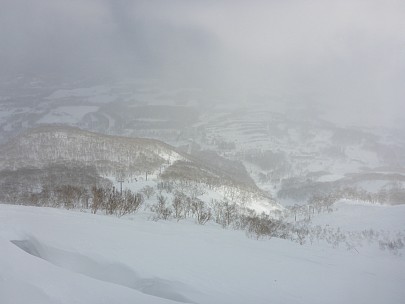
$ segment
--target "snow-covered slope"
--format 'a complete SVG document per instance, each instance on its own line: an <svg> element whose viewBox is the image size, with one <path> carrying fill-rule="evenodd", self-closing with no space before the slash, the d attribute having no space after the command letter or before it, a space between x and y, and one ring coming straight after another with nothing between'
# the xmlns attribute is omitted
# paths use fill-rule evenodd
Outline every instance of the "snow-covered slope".
<svg viewBox="0 0 405 304"><path fill-rule="evenodd" d="M374 129L349 126L340 126L324 120L314 113L308 113L303 109L299 110L299 104L295 110L292 105L284 111L277 111L266 103L250 103L244 108L232 107L220 109L215 116L208 114L202 116L198 125L200 132L195 136L195 140L205 148L214 149L228 158L242 160L260 188L270 191L275 198L280 189L284 193L277 198L284 201L292 183L297 190L309 185L315 190L323 192L323 187L330 188L324 192L340 188L344 182L347 186L356 187L370 191L370 187L365 188L364 184L376 180L371 175L375 173L393 173L400 174L405 164L404 154L405 144L400 132L396 133L391 130ZM377 192L382 189L389 188L393 180L381 175L378 179L381 183L373 185L371 192ZM306 201L314 192L307 194L303 188L298 199L291 195L287 198L301 202ZM353 174L362 174L362 178L348 181L344 178ZM394 180L402 184L403 174ZM303 181L306 185L300 185Z"/></svg>
<svg viewBox="0 0 405 304"><path fill-rule="evenodd" d="M72 178L78 180L86 176L87 184L83 182L78 183L73 180L73 185L85 187L89 189L99 181L101 177L110 179L112 183L121 180L125 181L124 186L134 188L129 183L139 183L146 179L152 180L155 186L161 182L170 183L172 188L197 186L202 189L200 193L217 192L219 199L230 196L236 204L248 203L249 208L267 212L274 208L279 206L257 187L244 168L240 163L232 162L217 156L216 158L192 156L158 140L152 139L122 137L102 134L65 126L44 126L32 129L0 146L0 187L5 189L8 195L2 197L7 200L7 196L22 192L32 192L31 188L37 188L37 192L47 187L55 187L49 183L60 185L72 184ZM55 177L55 166L59 168L61 174ZM234 201L236 196L242 198ZM89 173L93 173L93 179Z"/></svg>
<svg viewBox="0 0 405 304"><path fill-rule="evenodd" d="M155 170L164 164L170 164L178 160L185 159L181 155L168 145L156 140L146 139L139 139L111 136L85 131L75 128L63 126L48 126L33 129L20 136L14 138L9 142L1 147L1 155L0 162L1 168L5 169L9 168L16 169L28 166L33 167L41 167L55 163L64 163L74 162L86 165L94 165L103 171L108 170L120 171L124 174L130 171L137 171Z"/></svg>
<svg viewBox="0 0 405 304"><path fill-rule="evenodd" d="M142 213L127 219L119 219L103 216L45 208L0 205L0 304L30 303L166 303L292 303L404 303L405 263L404 256L395 255L366 244L357 251L330 247L322 243L302 246L285 240L275 239L259 241L247 238L242 232L225 230L214 224L201 226L188 222L149 222ZM404 206L397 206L395 214L388 220L402 223L405 211ZM331 212L328 222L338 224Z"/></svg>

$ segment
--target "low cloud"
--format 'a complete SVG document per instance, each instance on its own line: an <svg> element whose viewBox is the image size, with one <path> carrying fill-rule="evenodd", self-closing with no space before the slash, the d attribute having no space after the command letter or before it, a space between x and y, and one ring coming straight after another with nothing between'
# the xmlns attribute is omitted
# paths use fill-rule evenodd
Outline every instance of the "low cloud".
<svg viewBox="0 0 405 304"><path fill-rule="evenodd" d="M112 80L128 77L159 78L176 87L200 87L245 103L251 92L265 90L280 95L287 95L295 103L308 103L324 109L334 109L337 119L358 115L366 124L393 123L398 119L398 113L405 112L405 35L405 3L400 1L362 0L323 1L319 0L298 1L294 0L280 1L181 0L165 1L94 0L3 0L0 15L0 37L2 44L0 59L2 78L23 73L56 74L68 77L90 77L101 74Z"/></svg>

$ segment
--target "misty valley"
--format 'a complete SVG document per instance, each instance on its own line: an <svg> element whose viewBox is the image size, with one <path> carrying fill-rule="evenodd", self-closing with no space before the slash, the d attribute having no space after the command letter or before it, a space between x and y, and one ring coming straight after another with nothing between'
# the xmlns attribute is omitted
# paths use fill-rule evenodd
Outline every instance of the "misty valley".
<svg viewBox="0 0 405 304"><path fill-rule="evenodd" d="M403 221L405 197L405 138L389 129L340 126L298 106L279 101L270 107L260 99L245 105L214 103L208 106L198 90L185 89L170 91L157 87L156 83L133 80L118 84L58 90L30 84L25 96L14 95L2 97L2 114L1 121L0 172L1 202L16 205L57 208L85 214L84 223L89 215L103 215L148 226L154 223L171 223L166 229L177 229L174 224L187 231L194 225L205 227L213 239L225 238L218 229L236 233L247 240L255 240L259 245L265 242L271 247L275 240L283 240L306 249L342 252L346 259L372 253L389 257L401 265L405 239ZM88 277L129 287L138 292L165 300L185 302L201 301L204 297L192 296L184 289L134 274L137 283L130 283L124 280L132 266L126 270L118 270L114 277L99 274L103 266L88 266L83 259L93 258L87 254L67 264L71 254L48 253L47 246L61 248L52 238L62 237L56 232L45 246L36 243L48 242L48 236L31 232L39 228L25 214L25 210L2 207L2 227L16 227L14 221L6 218L11 211L18 221L27 221L24 234L12 236L13 251L22 248L25 252L64 269L73 263L75 272L83 273ZM255 300L267 302L270 288ZM71 214L67 213L62 221L68 230ZM224 300L233 298L226 293L212 297ZM273 249L269 249L261 257L264 264ZM184 283L182 271L175 271L177 279ZM156 248L162 240L158 238L150 248ZM207 241L207 249L218 246ZM43 210L39 216L43 217L51 211ZM85 247L73 249L81 254ZM260 270L258 277L267 275ZM157 236L161 233L156 225ZM329 286L328 293L335 290ZM240 240L234 246L241 246ZM96 260L90 263L103 263Z"/></svg>
<svg viewBox="0 0 405 304"><path fill-rule="evenodd" d="M372 0L289 1L163 0L2 0L0 12L0 304L127 304L131 303L258 304L278 303L293 304L405 304L405 34L405 2Z"/></svg>

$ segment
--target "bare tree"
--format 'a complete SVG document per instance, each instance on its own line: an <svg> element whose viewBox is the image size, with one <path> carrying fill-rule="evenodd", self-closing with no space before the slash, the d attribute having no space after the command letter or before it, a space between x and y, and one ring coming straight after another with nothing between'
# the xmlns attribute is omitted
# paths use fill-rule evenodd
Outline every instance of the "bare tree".
<svg viewBox="0 0 405 304"><path fill-rule="evenodd" d="M144 198L142 194L138 193L134 193L127 189L128 190L125 190L120 201L121 204L117 207L116 214L116 215L120 217L126 214L130 214L136 212L144 202Z"/></svg>
<svg viewBox="0 0 405 304"><path fill-rule="evenodd" d="M207 208L206 204L202 201L198 199L194 199L192 203L192 205L194 212L198 224L203 225L208 221L211 219L212 215L210 208Z"/></svg>
<svg viewBox="0 0 405 304"><path fill-rule="evenodd" d="M172 212L171 208L167 206L167 199L166 197L162 195L158 195L157 198L158 200L156 204L151 207L151 209L155 214L154 218L155 220L162 219L166 220L169 219L172 213Z"/></svg>
<svg viewBox="0 0 405 304"><path fill-rule="evenodd" d="M238 215L238 209L236 205L237 204L231 204L228 200L224 199L224 200L218 203L216 203L215 208L215 218L216 222L220 224L225 228L231 225L231 223L235 221L237 219Z"/></svg>
<svg viewBox="0 0 405 304"><path fill-rule="evenodd" d="M185 217L185 208L187 207L186 204L186 198L184 194L177 192L174 197L172 202L173 214L174 218L178 221L184 217Z"/></svg>
<svg viewBox="0 0 405 304"><path fill-rule="evenodd" d="M117 191L113 188L112 190L108 190L107 198L106 202L105 209L106 214L110 215L114 214L123 203L123 198L118 191Z"/></svg>
<svg viewBox="0 0 405 304"><path fill-rule="evenodd" d="M92 193L93 200L92 201L91 210L93 214L96 214L99 209L103 209L105 205L106 195L105 190L102 188L98 188L100 187L93 186L91 191Z"/></svg>
<svg viewBox="0 0 405 304"><path fill-rule="evenodd" d="M154 187L147 185L142 189L141 188L141 193L145 195L147 199L149 199L155 194L155 190Z"/></svg>

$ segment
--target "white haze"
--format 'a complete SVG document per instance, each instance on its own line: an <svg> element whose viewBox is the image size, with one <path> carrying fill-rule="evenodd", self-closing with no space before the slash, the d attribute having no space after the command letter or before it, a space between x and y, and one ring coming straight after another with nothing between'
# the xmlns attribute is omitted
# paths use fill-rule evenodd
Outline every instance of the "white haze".
<svg viewBox="0 0 405 304"><path fill-rule="evenodd" d="M162 1L98 0L2 0L0 14L0 77L6 79L19 75L44 76L65 79L101 79L105 81L118 81L129 77L162 79L169 87L198 87L229 102L249 103L252 95L264 91L279 96L287 96L284 100L328 112L328 119L345 123L356 123L368 126L385 125L405 128L402 118L405 108L405 2L392 0L336 0L278 1L182 0Z"/></svg>

